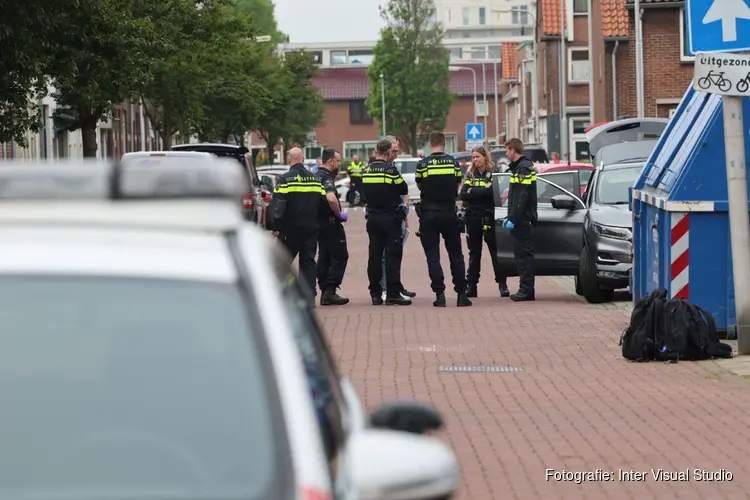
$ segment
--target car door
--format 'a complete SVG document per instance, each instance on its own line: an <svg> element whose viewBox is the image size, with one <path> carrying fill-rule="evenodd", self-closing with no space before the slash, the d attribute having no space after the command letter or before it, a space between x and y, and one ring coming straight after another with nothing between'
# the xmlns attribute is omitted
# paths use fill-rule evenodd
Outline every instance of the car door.
<svg viewBox="0 0 750 500"><path fill-rule="evenodd" d="M260 178L256 169L253 163L252 158L250 153L245 153L243 162L249 175L251 186L251 190L254 201L255 222L262 224L264 223L263 217L264 207L263 197L262 195L260 183Z"/></svg>
<svg viewBox="0 0 750 500"><path fill-rule="evenodd" d="M583 244L583 223L586 211L584 204L577 194L576 185L573 172L558 172L537 177L538 220L533 233L537 274L542 275L569 275L577 273L579 260ZM576 210L555 209L552 205L552 198L561 195L568 196L576 200Z"/></svg>
<svg viewBox="0 0 750 500"><path fill-rule="evenodd" d="M306 299L298 279L287 280L284 289L285 312L292 323L294 334L304 362L321 432L325 442L323 447L327 450L330 471L336 499L345 500L355 498L346 455L346 443L351 435L365 428L368 420L361 404L349 381L341 376L337 365L320 326Z"/></svg>
<svg viewBox="0 0 750 500"><path fill-rule="evenodd" d="M584 204L579 197L550 180L556 178L564 183L576 185L571 171L537 176L538 218L533 233L536 262L535 269L536 275L568 275L576 273L583 242L583 221L585 214ZM510 232L502 227L502 223L507 215L507 197L510 175L502 173L493 174L493 187L495 194L495 218L498 265L507 276L517 276L517 267L514 255L515 241ZM566 195L577 201L576 210L562 210L553 208L551 202L552 196Z"/></svg>

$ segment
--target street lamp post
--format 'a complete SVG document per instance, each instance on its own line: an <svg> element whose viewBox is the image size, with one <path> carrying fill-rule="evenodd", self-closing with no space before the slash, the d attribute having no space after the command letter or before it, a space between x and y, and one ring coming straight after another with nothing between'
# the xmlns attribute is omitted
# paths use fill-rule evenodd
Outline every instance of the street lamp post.
<svg viewBox="0 0 750 500"><path fill-rule="evenodd" d="M474 111L473 113L474 117L474 121L477 122L477 81L476 72L473 68L454 65L449 66L449 70L453 72L464 70L471 71L473 78L473 83L474 93L473 97Z"/></svg>
<svg viewBox="0 0 750 500"><path fill-rule="evenodd" d="M382 115L381 120L382 134L385 138L386 132L386 114L385 93L384 74L380 72L381 94L381 107Z"/></svg>

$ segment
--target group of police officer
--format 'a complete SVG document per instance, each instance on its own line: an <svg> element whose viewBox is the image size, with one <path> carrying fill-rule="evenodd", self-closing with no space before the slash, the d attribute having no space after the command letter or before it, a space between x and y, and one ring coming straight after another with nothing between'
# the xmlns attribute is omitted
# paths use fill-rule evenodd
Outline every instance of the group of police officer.
<svg viewBox="0 0 750 500"><path fill-rule="evenodd" d="M520 140L512 139L505 144L511 174L507 202L508 214L502 225L514 238L520 290L511 296L504 276L500 275L495 261L496 253L491 160L484 148L477 148L472 153L476 159L465 178L457 161L445 152L445 135L440 132L432 132L429 139L431 154L418 162L415 178L421 193L421 201L414 206L419 220L419 236L424 250L436 307L446 307L445 280L440 261L440 237L448 253L453 286L459 307L472 306L471 297L476 297L483 239L489 247L500 295L517 302L535 300L534 286L532 228L537 219L536 176L532 162L523 156L524 146ZM289 151L290 170L281 175L272 202L270 220L274 232L294 258L299 256L300 274L312 289L313 303L319 287L321 294L320 305L345 305L350 300L338 294L349 258L344 225L349 216L341 208L335 185L341 162L341 155L333 149L324 149L317 175L306 169L302 149L294 148ZM394 163L395 139L387 138L378 142L369 164L362 169L359 163L352 169L358 173L356 184L366 202L366 227L369 238L368 275L372 305L408 305L412 303L401 282L404 224L408 226L407 185ZM470 256L468 274L465 266L460 237L465 223ZM466 219L459 218L456 201L460 197L466 207ZM317 268L315 261L316 247L318 251Z"/></svg>

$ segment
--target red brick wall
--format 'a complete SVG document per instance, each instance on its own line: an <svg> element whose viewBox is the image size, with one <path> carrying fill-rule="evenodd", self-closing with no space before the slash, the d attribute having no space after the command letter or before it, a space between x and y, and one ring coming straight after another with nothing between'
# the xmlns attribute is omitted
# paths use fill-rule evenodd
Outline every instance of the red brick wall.
<svg viewBox="0 0 750 500"><path fill-rule="evenodd" d="M605 94L605 114L604 121L612 120L619 116L623 116L628 114L632 114L628 104L635 101L635 87L631 82L632 80L630 58L630 50L628 41L620 41L616 53L616 70L617 108L615 117L613 102L612 69L612 54L615 44L614 42L608 42L603 60L603 67Z"/></svg>
<svg viewBox="0 0 750 500"><path fill-rule="evenodd" d="M693 76L693 62L682 62L680 58L680 8L646 8L643 17L644 91L645 116L668 116L668 109L675 105L657 106L656 99L681 99ZM635 44L628 44L628 92L620 97L620 114L637 115L635 64ZM630 16L629 40L635 40L634 16L631 10Z"/></svg>
<svg viewBox="0 0 750 500"><path fill-rule="evenodd" d="M380 134L379 123L376 119L371 125L350 125L349 101L327 101L325 105L325 111L323 121L315 128L318 144L333 147L343 152L343 142L376 141ZM444 132L457 134L459 150L465 150L465 124L474 122L473 96L467 97L455 98L449 114ZM494 120L494 96L487 94L489 116L487 116L485 135L489 138L493 138L495 133ZM499 124L499 132L503 131L504 109L501 101L498 106ZM477 99L481 100L484 96L480 95ZM478 121L484 122L481 116Z"/></svg>

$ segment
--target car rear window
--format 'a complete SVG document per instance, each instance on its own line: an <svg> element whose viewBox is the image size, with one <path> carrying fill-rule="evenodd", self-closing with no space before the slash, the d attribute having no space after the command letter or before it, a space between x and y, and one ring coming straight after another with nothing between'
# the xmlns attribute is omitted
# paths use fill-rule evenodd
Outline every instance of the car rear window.
<svg viewBox="0 0 750 500"><path fill-rule="evenodd" d="M419 163L415 160L401 161L397 160L395 163L401 174L411 174L416 173L417 163Z"/></svg>
<svg viewBox="0 0 750 500"><path fill-rule="evenodd" d="M261 500L289 497L279 482L290 482L288 454L273 388L258 331L250 321L240 292L235 285L162 280L60 276L8 276L0 278L0 398L3 402L0 459L0 498L35 498L49 500L79 498L186 498L249 498Z"/></svg>

